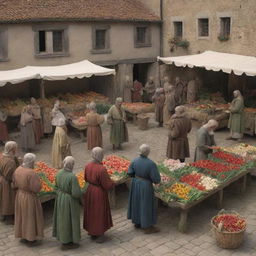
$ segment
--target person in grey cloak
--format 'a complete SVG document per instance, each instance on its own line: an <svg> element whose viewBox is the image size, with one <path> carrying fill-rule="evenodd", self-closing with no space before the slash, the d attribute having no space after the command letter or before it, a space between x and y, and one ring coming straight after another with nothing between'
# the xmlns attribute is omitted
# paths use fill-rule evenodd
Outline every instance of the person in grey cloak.
<svg viewBox="0 0 256 256"><path fill-rule="evenodd" d="M157 217L156 212L156 208L154 195L154 191L152 183L156 184L160 183L161 179L159 172L156 165L153 161L148 158L150 152L150 148L147 144L140 145L140 156L134 159L131 164L128 171L129 176L133 177L131 187L129 198L128 212L127 217L135 224L135 228L142 228L146 234L149 234L158 232L161 230L155 226Z"/></svg>
<svg viewBox="0 0 256 256"><path fill-rule="evenodd" d="M218 127L218 123L216 120L210 119L207 124L203 125L197 132L196 139L196 147L195 152L194 161L203 160L208 158L208 154L212 153L212 151L211 147L216 145L214 138L214 130Z"/></svg>

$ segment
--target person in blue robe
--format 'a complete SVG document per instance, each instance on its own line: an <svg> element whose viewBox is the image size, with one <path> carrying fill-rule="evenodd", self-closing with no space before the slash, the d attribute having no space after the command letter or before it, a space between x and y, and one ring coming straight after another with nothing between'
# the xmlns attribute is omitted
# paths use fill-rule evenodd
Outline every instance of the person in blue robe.
<svg viewBox="0 0 256 256"><path fill-rule="evenodd" d="M156 207L156 201L154 195L153 183L156 184L160 183L161 179L157 166L153 161L148 158L150 152L150 148L147 144L140 145L140 156L134 159L131 164L128 171L128 175L132 177L132 181L129 198L128 213L127 217L134 223L136 228L142 228L146 234L155 233L160 231L160 229L154 226L157 220Z"/></svg>

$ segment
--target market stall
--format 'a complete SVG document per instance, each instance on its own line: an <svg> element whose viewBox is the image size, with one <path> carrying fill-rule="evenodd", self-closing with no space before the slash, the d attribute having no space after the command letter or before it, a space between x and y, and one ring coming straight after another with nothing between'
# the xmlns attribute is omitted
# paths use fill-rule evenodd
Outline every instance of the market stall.
<svg viewBox="0 0 256 256"><path fill-rule="evenodd" d="M169 163L168 160L159 166L162 178L161 184L156 186L155 189L156 197L166 203L170 207L180 209L180 220L178 226L179 231L185 232L187 227L187 219L189 210L193 207L215 194L218 196L217 206L221 208L223 197L223 189L233 183L239 180L242 180L241 191L244 192L246 188L246 184L247 176L251 171L255 164L256 156L256 147L243 144L236 145L238 146L227 148L218 148L216 152L210 155L209 159L199 161L183 166L180 163L174 162Z"/></svg>

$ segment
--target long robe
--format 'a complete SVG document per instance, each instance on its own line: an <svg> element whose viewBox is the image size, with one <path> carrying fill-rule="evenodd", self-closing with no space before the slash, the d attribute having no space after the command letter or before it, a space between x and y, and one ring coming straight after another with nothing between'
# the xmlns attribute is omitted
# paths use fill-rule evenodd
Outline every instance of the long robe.
<svg viewBox="0 0 256 256"><path fill-rule="evenodd" d="M131 219L133 223L141 226L141 228L148 228L156 224L157 219L154 192L153 188L152 183L158 184L161 180L159 172L155 163L146 157L140 156L132 161L128 171L128 175L134 176L131 187L129 197L128 213L127 215L128 219Z"/></svg>
<svg viewBox="0 0 256 256"><path fill-rule="evenodd" d="M163 111L165 99L165 96L162 92L161 94L153 96L152 100L153 100L154 103L155 101L155 119L157 123L158 121L161 125L163 122Z"/></svg>
<svg viewBox="0 0 256 256"><path fill-rule="evenodd" d="M142 92L143 86L140 82L136 81L135 80L133 85L132 92L132 102L141 102L142 100L141 94Z"/></svg>
<svg viewBox="0 0 256 256"><path fill-rule="evenodd" d="M6 123L0 120L0 141L4 142L8 140L8 131Z"/></svg>
<svg viewBox="0 0 256 256"><path fill-rule="evenodd" d="M230 130L233 138L241 138L244 131L244 101L242 97L237 97L232 101L230 111L230 116L229 120L228 127Z"/></svg>
<svg viewBox="0 0 256 256"><path fill-rule="evenodd" d="M21 125L20 127L21 131L21 148L25 150L26 151L30 150L35 148L36 143L35 142L35 137L34 133L33 124L31 120L29 123L28 121L25 125Z"/></svg>
<svg viewBox="0 0 256 256"><path fill-rule="evenodd" d="M152 102L152 98L154 95L156 88L154 81L150 81L146 83L145 88L146 94L146 98L147 102L151 102L150 103Z"/></svg>
<svg viewBox="0 0 256 256"><path fill-rule="evenodd" d="M13 178L14 187L18 189L15 202L15 237L25 239L29 241L40 240L43 238L43 233L44 223L43 212L40 200L37 194L41 189L41 182L39 177L33 169L27 168L21 166L16 169L14 173Z"/></svg>
<svg viewBox="0 0 256 256"><path fill-rule="evenodd" d="M188 134L191 130L192 126L191 120L185 116L181 117L177 117L175 114L171 119L169 125L169 136L167 150L167 157L171 159L184 159L190 156L189 147Z"/></svg>
<svg viewBox="0 0 256 256"><path fill-rule="evenodd" d="M31 109L33 116L33 127L34 131L35 139L36 144L40 144L40 141L43 136L43 128L41 112L40 106L37 104L33 104L31 105Z"/></svg>
<svg viewBox="0 0 256 256"><path fill-rule="evenodd" d="M191 82L190 80L187 86L187 103L191 103L195 102L198 98L198 88L197 84L195 80L191 80Z"/></svg>
<svg viewBox="0 0 256 256"><path fill-rule="evenodd" d="M51 113L52 119L51 124L52 122L52 126L57 126L58 124L59 119L61 118L65 120L66 120L65 116L64 115L59 109L53 108Z"/></svg>
<svg viewBox="0 0 256 256"><path fill-rule="evenodd" d="M168 124L169 121L171 116L175 111L176 103L175 97L175 93L174 91L170 93L168 93L166 94L165 99L163 111L163 120L164 124Z"/></svg>
<svg viewBox="0 0 256 256"><path fill-rule="evenodd" d="M6 156L2 155L0 159L0 215L14 215L15 197L15 191L12 187L11 185L13 177L13 173L14 173L19 164L17 159L16 157Z"/></svg>
<svg viewBox="0 0 256 256"><path fill-rule="evenodd" d="M126 120L126 116L125 111L122 107L120 108L116 107L118 106L113 105L109 110L108 115L108 123L111 124L110 139L111 144L118 146L124 142L128 142L128 131L125 120Z"/></svg>
<svg viewBox="0 0 256 256"><path fill-rule="evenodd" d="M54 211L53 218L53 236L57 238L60 242L64 244L69 243L77 243L81 240L80 221L80 205L79 203L81 194L81 190L76 176L71 172L64 170L58 172L56 179L56 183L55 187L57 194L55 201Z"/></svg>
<svg viewBox="0 0 256 256"><path fill-rule="evenodd" d="M88 126L87 129L87 142L88 150L90 150L94 148L95 147L102 147L102 131L100 125L104 122L104 118L103 116L93 112L91 112L86 115L86 122Z"/></svg>
<svg viewBox="0 0 256 256"><path fill-rule="evenodd" d="M209 133L206 128L202 127L197 131L196 140L196 147L195 152L194 161L203 160L208 158L208 154L212 153L212 150L207 147L208 146L212 146L216 145L214 138L214 135L209 134Z"/></svg>
<svg viewBox="0 0 256 256"><path fill-rule="evenodd" d="M42 112L43 124L44 132L45 134L49 134L52 133L51 115L51 111L50 108L43 108Z"/></svg>
<svg viewBox="0 0 256 256"><path fill-rule="evenodd" d="M126 81L125 86L124 84L123 94L123 98L124 102L131 102L132 100L132 94L131 90L133 86L132 81Z"/></svg>
<svg viewBox="0 0 256 256"><path fill-rule="evenodd" d="M84 221L83 226L85 230L87 230L89 235L100 236L113 226L108 196L108 191L114 187L114 183L110 178L105 167L101 163L91 162L85 166L85 170L84 177L86 182L89 182L89 186L84 196Z"/></svg>
<svg viewBox="0 0 256 256"><path fill-rule="evenodd" d="M53 167L57 169L61 169L63 164L63 161L65 157L71 155L71 153L70 146L68 142L68 137L65 128L61 127L56 127L56 128L53 140L52 149L52 161Z"/></svg>
<svg viewBox="0 0 256 256"><path fill-rule="evenodd" d="M183 94L184 86L183 82L179 81L181 82L176 83L175 86L175 100L176 98L177 105L183 104Z"/></svg>

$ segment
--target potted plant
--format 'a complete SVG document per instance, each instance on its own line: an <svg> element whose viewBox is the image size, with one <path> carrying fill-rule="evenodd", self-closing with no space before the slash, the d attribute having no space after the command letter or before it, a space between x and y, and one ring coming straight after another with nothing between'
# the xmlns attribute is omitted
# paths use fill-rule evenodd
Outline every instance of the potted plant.
<svg viewBox="0 0 256 256"><path fill-rule="evenodd" d="M170 38L168 41L168 42L170 46L170 51L173 52L175 48L176 46L176 48L179 47L186 49L188 48L190 44L188 40L180 38L181 37L172 37L174 38Z"/></svg>

